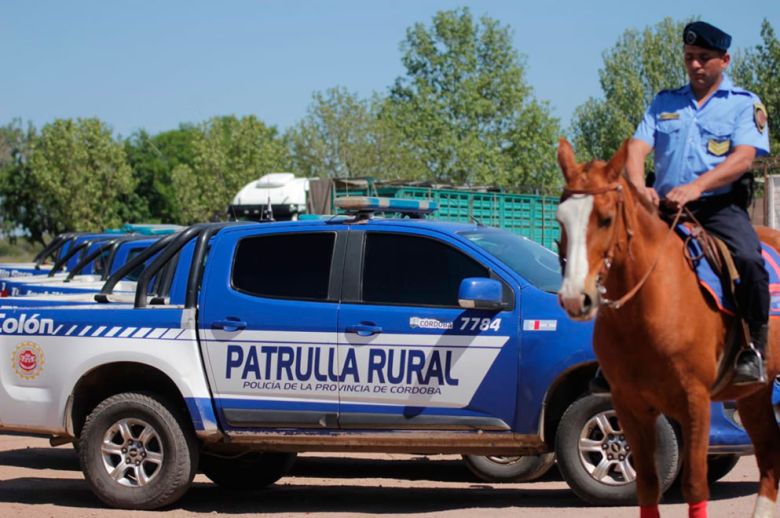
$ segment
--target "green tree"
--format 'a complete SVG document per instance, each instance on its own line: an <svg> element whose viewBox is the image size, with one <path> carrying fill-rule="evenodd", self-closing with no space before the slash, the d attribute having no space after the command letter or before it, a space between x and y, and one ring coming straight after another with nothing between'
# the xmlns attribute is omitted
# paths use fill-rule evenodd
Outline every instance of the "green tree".
<svg viewBox="0 0 780 518"><path fill-rule="evenodd" d="M290 161L286 143L279 135L275 127L269 127L253 116L242 117L228 116L214 118L201 125L193 135L192 145L193 153L191 165L184 163L175 166L171 174L173 189L176 194L180 210L178 223L186 224L223 218L232 199L245 184L270 172L289 169Z"/></svg>
<svg viewBox="0 0 780 518"><path fill-rule="evenodd" d="M402 48L402 61L407 74L397 79L380 116L403 136L403 145L427 173L430 180L460 184L482 183L511 188L530 186L536 189L555 186L559 179L554 159L554 149L559 122L551 116L548 105L537 101L525 79L525 61L512 47L510 30L487 16L475 21L467 8L437 12L430 28L419 23L408 29Z"/></svg>
<svg viewBox="0 0 780 518"><path fill-rule="evenodd" d="M71 230L97 231L107 227L119 226L123 221L122 212L126 198L135 187L122 144L114 140L110 129L100 119L59 119L43 127L39 136L35 138L28 158L16 172L17 177L9 182L3 182L5 202L14 201L9 213L18 215L16 222L28 232L32 240L42 242L45 236Z"/></svg>
<svg viewBox="0 0 780 518"><path fill-rule="evenodd" d="M413 170L416 164L400 145L401 135L394 131L394 127L385 123L378 115L384 100L376 95L370 100L363 100L341 86L322 92L315 92L306 117L287 133L291 150L293 169L308 177L348 178L353 177L398 178L410 179L420 175L420 171Z"/></svg>
<svg viewBox="0 0 780 518"><path fill-rule="evenodd" d="M193 166L195 138L201 130L191 125L182 125L177 129L151 135L142 130L138 132L125 141L125 149L129 162L138 185L133 194L134 199L132 204L137 214L136 218L127 218L136 221L150 221L163 222L180 221L181 207L172 182L172 173L175 167L181 165Z"/></svg>
<svg viewBox="0 0 780 518"><path fill-rule="evenodd" d="M44 216L38 204L38 195L31 180L31 174L29 166L29 160L36 137L35 128L30 124L25 128L20 120L16 119L7 125L0 128L0 227L5 235L14 241L20 228L41 228ZM43 235L35 235L34 239L39 242L43 241Z"/></svg>
<svg viewBox="0 0 780 518"><path fill-rule="evenodd" d="M738 84L757 94L767 109L770 129L770 142L771 148L775 154L780 150L780 43L771 24L764 18L761 28L762 43L738 56L734 68L734 80Z"/></svg>
<svg viewBox="0 0 780 518"><path fill-rule="evenodd" d="M603 54L604 66L599 71L600 84L604 97L600 99L591 98L575 110L571 130L573 140L581 159L605 158L611 156L625 139L631 136L656 93L662 89L679 87L688 82L682 59L680 35L687 21L677 22L668 17L652 27L647 27L641 32L634 29L627 29L614 46Z"/></svg>

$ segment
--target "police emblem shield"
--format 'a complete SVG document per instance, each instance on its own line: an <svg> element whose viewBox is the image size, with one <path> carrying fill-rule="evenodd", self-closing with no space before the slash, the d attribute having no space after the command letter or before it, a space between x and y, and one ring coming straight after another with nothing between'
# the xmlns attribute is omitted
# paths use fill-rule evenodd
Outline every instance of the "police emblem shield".
<svg viewBox="0 0 780 518"><path fill-rule="evenodd" d="M754 120L757 128L760 133L763 133L767 125L768 119L767 112L765 106L761 103L754 103Z"/></svg>

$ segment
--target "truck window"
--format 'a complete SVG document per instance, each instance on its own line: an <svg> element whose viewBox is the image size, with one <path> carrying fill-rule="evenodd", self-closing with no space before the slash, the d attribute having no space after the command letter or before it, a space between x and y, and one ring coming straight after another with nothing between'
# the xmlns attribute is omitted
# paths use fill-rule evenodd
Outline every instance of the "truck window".
<svg viewBox="0 0 780 518"><path fill-rule="evenodd" d="M382 233L368 233L366 237L362 296L363 302L393 304L458 307L458 291L462 279L469 277L489 277L488 269L456 249L446 244L432 239L409 235Z"/></svg>
<svg viewBox="0 0 780 518"><path fill-rule="evenodd" d="M240 241L236 252L232 274L232 285L234 289L256 296L265 297L313 300L327 300L329 279L335 236L332 232L311 234L299 234L267 235L245 238Z"/></svg>

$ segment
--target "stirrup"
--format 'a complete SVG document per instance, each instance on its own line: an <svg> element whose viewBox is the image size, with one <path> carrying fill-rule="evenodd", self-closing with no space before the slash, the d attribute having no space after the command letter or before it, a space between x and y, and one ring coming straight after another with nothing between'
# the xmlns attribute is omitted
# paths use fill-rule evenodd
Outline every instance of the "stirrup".
<svg viewBox="0 0 780 518"><path fill-rule="evenodd" d="M766 373L763 356L760 351L758 351L752 342L748 346L748 347L739 352L735 360L734 368L735 374L732 384L736 386L743 386L755 384L765 384L767 381ZM752 352L757 360L758 364L758 375L754 376L739 372L740 361L747 352Z"/></svg>

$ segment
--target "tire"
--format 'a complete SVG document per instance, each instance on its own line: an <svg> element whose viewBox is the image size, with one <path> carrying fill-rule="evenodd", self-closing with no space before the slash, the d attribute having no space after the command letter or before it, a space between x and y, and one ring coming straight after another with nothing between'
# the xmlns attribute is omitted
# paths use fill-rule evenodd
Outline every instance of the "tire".
<svg viewBox="0 0 780 518"><path fill-rule="evenodd" d="M481 480L489 482L529 482L537 479L546 474L555 463L555 453L546 453L539 455L517 456L486 456L464 455L463 459L469 470Z"/></svg>
<svg viewBox="0 0 780 518"><path fill-rule="evenodd" d="M565 481L580 498L594 505L634 505L636 501L636 484L630 450L625 440L610 399L597 396L587 396L574 402L565 412L558 427L555 450L559 469ZM656 421L656 431L657 443L656 460L662 494L673 484L680 467L680 454L677 436L671 424L664 416ZM606 445L616 458L607 459ZM603 461L607 462L604 470L595 471Z"/></svg>
<svg viewBox="0 0 780 518"><path fill-rule="evenodd" d="M721 455L710 455L707 460L708 468L708 482L713 483L724 477L735 467L741 456L734 454L723 454Z"/></svg>
<svg viewBox="0 0 780 518"><path fill-rule="evenodd" d="M249 490L260 489L274 483L289 472L297 457L297 453L250 453L235 457L224 457L205 454L200 457L200 469L208 478L221 487L236 490Z"/></svg>
<svg viewBox="0 0 780 518"><path fill-rule="evenodd" d="M176 408L153 396L139 393L123 393L112 396L100 403L89 415L82 430L79 443L80 464L89 486L101 501L112 507L141 510L152 510L171 504L180 498L190 486L197 468L199 452L196 440L189 424L182 416L170 409Z"/></svg>

